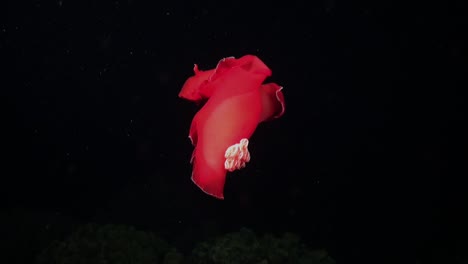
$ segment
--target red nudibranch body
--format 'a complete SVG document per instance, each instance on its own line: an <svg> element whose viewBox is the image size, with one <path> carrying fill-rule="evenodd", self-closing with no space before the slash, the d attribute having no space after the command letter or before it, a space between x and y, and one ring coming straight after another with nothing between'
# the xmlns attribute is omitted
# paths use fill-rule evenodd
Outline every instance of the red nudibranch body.
<svg viewBox="0 0 468 264"><path fill-rule="evenodd" d="M179 97L196 102L207 101L194 117L190 129L189 136L194 147L191 161L193 165L192 180L196 185L206 193L220 199L224 199L224 188L227 171L232 171L243 168L250 159L250 154L247 149L249 140L259 123L265 121L280 117L284 114L285 108L284 97L282 91L282 87L274 83L261 84L271 74L271 70L257 57L252 55L246 55L240 58L229 57L220 60L215 69L205 71L199 70L196 63L194 69L195 75L187 79L179 94Z"/></svg>

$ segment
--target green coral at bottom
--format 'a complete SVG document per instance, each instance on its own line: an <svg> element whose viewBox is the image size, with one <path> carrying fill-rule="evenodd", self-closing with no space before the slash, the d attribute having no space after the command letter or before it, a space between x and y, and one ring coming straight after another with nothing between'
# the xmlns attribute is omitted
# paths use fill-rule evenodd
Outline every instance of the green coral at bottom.
<svg viewBox="0 0 468 264"><path fill-rule="evenodd" d="M196 244L189 257L185 257L176 249L159 237L150 232L137 230L131 226L117 225L101 225L89 224L79 228L63 241L55 241L44 250L36 259L36 264L183 264L290 264L332 264L336 262L323 250L311 250L301 242L300 238L292 233L285 233L280 236L275 236L271 234L267 234L260 236L248 229L242 229L238 232L229 233L207 241Z"/></svg>
<svg viewBox="0 0 468 264"><path fill-rule="evenodd" d="M253 231L244 228L237 232L230 233L206 242L199 243L193 250L191 258L191 263L204 264L334 264L335 262L327 253L325 250L310 250L301 242L299 237L292 233L284 233L280 238L270 234L262 236L257 236Z"/></svg>

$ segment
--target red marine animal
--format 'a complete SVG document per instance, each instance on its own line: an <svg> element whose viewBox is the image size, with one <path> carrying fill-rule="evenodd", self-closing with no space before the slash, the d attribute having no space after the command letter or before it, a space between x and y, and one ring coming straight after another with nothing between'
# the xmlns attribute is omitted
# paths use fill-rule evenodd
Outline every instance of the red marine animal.
<svg viewBox="0 0 468 264"><path fill-rule="evenodd" d="M220 60L216 68L205 71L199 70L195 63L194 70L195 75L187 79L180 92L179 97L196 102L206 102L196 114L191 124L189 136L194 147L191 162L193 164L192 181L206 193L220 199L224 199L224 188L227 171L232 171L243 168L250 159L248 148L249 139L259 123L265 121L280 117L284 114L285 108L284 97L282 91L282 87L274 83L262 84L267 77L271 75L271 71L257 56L247 55L240 58L229 57Z"/></svg>

